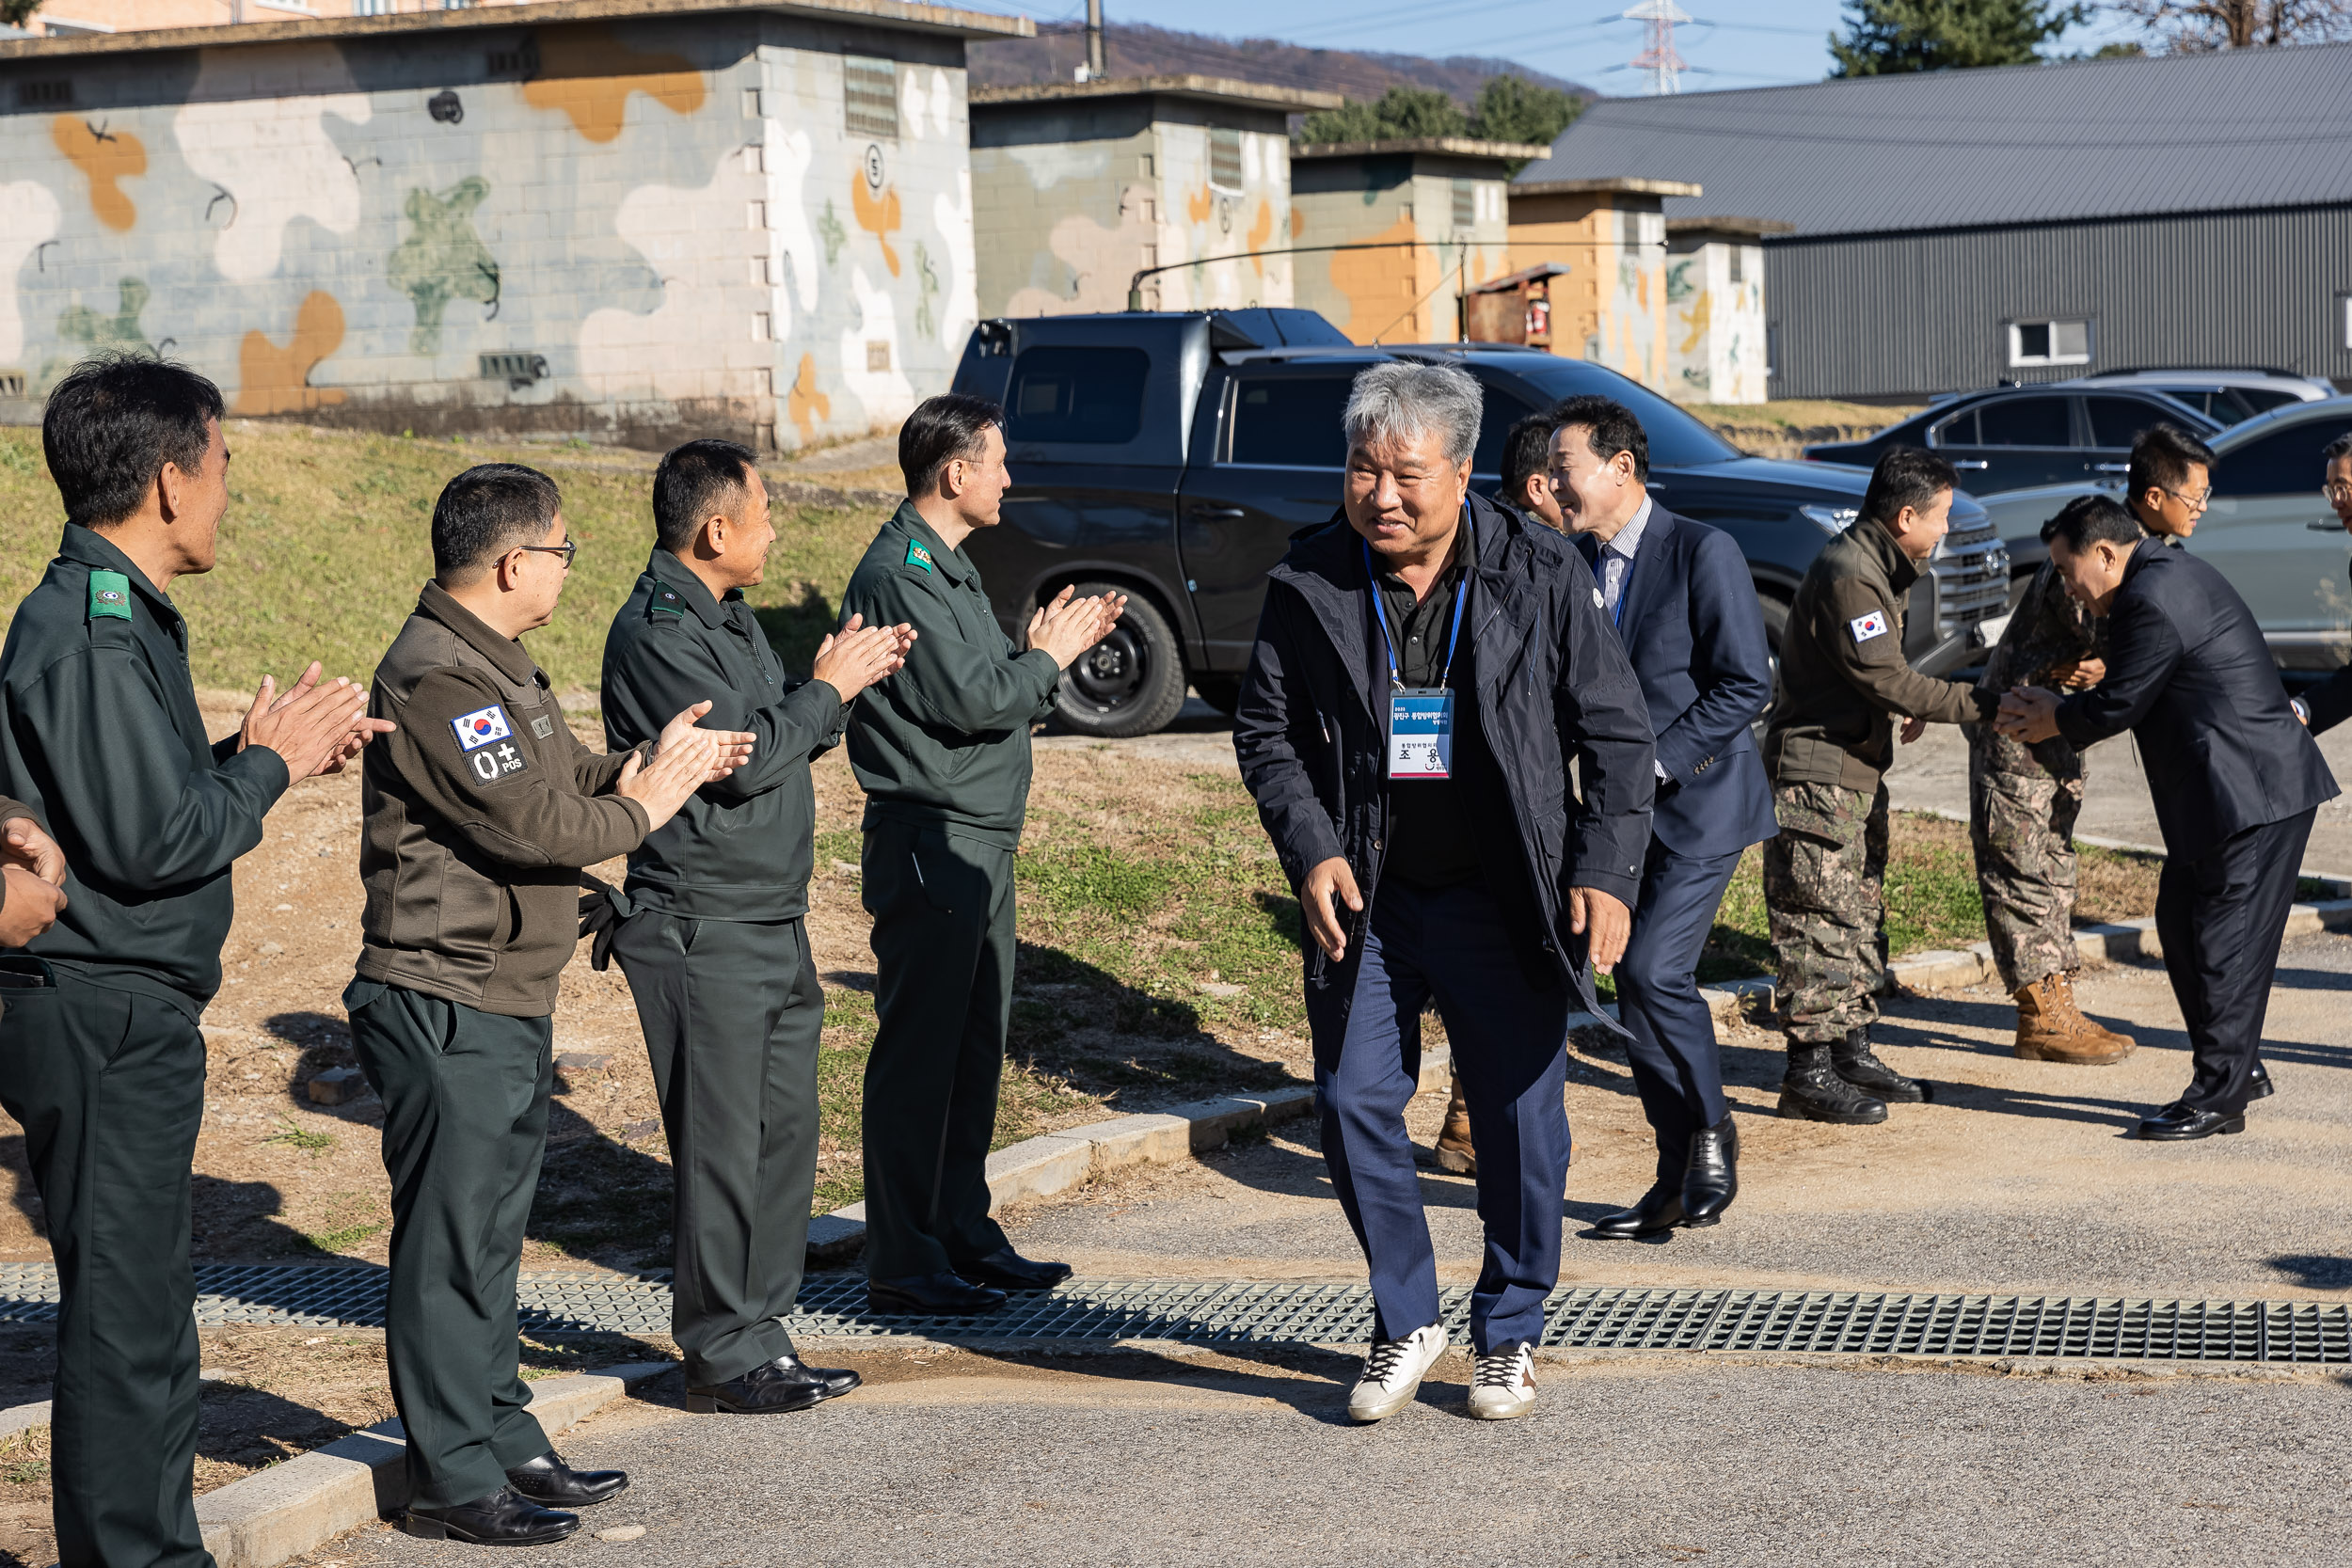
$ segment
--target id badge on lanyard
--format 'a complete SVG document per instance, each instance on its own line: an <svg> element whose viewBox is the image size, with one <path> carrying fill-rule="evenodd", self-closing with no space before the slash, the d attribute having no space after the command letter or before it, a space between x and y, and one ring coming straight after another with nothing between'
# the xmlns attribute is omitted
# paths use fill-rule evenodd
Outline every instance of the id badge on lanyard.
<svg viewBox="0 0 2352 1568"><path fill-rule="evenodd" d="M1391 779L1449 779L1452 756L1454 693L1449 689L1395 689L1390 695L1391 728L1388 776Z"/></svg>
<svg viewBox="0 0 2352 1568"><path fill-rule="evenodd" d="M1443 780L1451 777L1455 695L1449 684L1452 661L1458 648L1458 633L1470 576L1470 563L1475 560L1475 542L1469 537L1470 518L1465 505L1465 547L1463 579L1457 584L1449 632L1446 659L1438 688L1406 688L1403 684L1374 564L1367 545L1364 551L1374 615L1378 622L1389 658L1391 686L1389 701L1390 732L1387 777L1391 780Z"/></svg>

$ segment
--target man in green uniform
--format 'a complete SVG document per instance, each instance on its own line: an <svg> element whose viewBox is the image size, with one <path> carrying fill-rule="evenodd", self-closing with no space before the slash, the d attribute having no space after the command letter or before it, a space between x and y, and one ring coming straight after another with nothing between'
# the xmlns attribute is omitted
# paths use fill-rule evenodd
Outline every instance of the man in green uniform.
<svg viewBox="0 0 2352 1568"><path fill-rule="evenodd" d="M775 534L754 453L731 441L694 440L667 453L653 479L656 547L605 644L601 697L609 749L616 753L653 739L677 710L707 698L710 725L755 736L751 763L701 790L631 854L610 947L627 975L647 1041L674 1165L674 1336L684 1357L689 1408L762 1414L803 1409L857 1386L858 1373L802 1365L783 1323L802 1280L819 1135L817 1059L825 1005L805 930L815 807L809 763L837 743L854 698L902 663L902 628L850 625L819 647L811 680L789 679L742 593L760 582Z"/></svg>
<svg viewBox="0 0 2352 1568"><path fill-rule="evenodd" d="M542 1156L553 1081L551 1016L561 971L577 945L580 868L633 849L701 785L723 778L744 758L751 736L694 728L707 703L679 712L651 747L608 755L590 752L571 734L547 679L516 639L552 619L573 553L554 483L529 467L493 463L465 471L444 487L431 521L436 575L378 668L373 709L401 727L371 754L363 777L363 947L344 999L361 1068L385 1104L383 1145L393 1215L386 1324L390 1380L406 1437L409 1533L491 1545L557 1540L579 1528L570 1509L604 1501L627 1485L622 1472L574 1472L552 1450L517 1373L516 1268Z"/></svg>
<svg viewBox="0 0 2352 1568"><path fill-rule="evenodd" d="M1971 837L1995 970L2019 1008L2013 1053L2023 1059L2096 1066L2119 1061L2136 1047L2132 1038L2105 1029L2081 1013L2071 986L2079 959L2071 930L2076 888L2076 858L2072 836L2088 779L2083 756L2060 735L2029 745L1987 724L1970 724L1969 736ZM1979 685L1991 700L2020 685L2076 690L2103 679L2106 624L2069 594L2055 567L2045 561L2012 611Z"/></svg>
<svg viewBox="0 0 2352 1568"><path fill-rule="evenodd" d="M1849 1124L1883 1123L1888 1101L1919 1102L1928 1091L1875 1057L1869 1037L1886 962L1883 883L1888 836L1888 800L1883 778L1893 758L1896 716L1903 717L1902 741L1915 740L1929 722L1965 723L1990 719L1998 700L1968 684L1928 677L1909 668L1902 652L1907 593L1946 532L1957 477L1947 459L1917 449L1895 448L1878 462L1855 523L1823 546L1793 600L1782 643L1784 695L1772 713L1763 750L1781 832L1764 844L1764 888L1787 1022L1789 1061L1778 1106L1784 1117Z"/></svg>
<svg viewBox="0 0 2352 1568"><path fill-rule="evenodd" d="M881 1310L969 1313L1003 1305L1002 1289L1045 1288L1069 1275L1068 1266L1021 1258L990 1215L984 1163L992 1141L1009 1007L1014 951L1013 866L1031 774L1030 724L1049 712L1060 673L1111 629L1124 597L1073 598L1068 590L1031 617L1025 653L1003 633L962 543L974 530L996 525L1008 483L1001 410L987 401L951 393L923 403L901 427L898 454L909 496L869 547L844 594L844 610L875 626L909 625L915 633L902 670L855 706L849 726L850 761L869 800L864 819L863 888L878 966L878 1032L864 1081L864 1142L870 1301Z"/></svg>
<svg viewBox="0 0 2352 1568"><path fill-rule="evenodd" d="M187 627L167 594L176 577L210 571L229 495L218 389L187 369L150 358L85 363L54 388L44 410L43 449L67 515L59 554L14 615L0 659L0 784L53 831L71 865L57 922L8 965L0 1021L0 1102L21 1124L61 1284L50 1471L59 1559L66 1568L208 1565L191 1498L199 1376L190 1246L191 1161L202 1117L206 1053L197 1021L220 984L219 949L232 921L231 863L262 840L263 816L294 780L334 769L380 726L364 719L365 695L342 680L320 684L315 663L282 700L267 679L237 733L209 741L189 674ZM33 911L38 895L11 867L0 917Z"/></svg>

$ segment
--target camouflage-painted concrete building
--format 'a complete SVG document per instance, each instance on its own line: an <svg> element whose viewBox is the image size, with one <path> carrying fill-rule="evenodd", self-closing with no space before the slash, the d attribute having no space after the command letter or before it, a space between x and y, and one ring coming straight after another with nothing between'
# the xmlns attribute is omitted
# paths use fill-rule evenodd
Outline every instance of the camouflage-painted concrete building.
<svg viewBox="0 0 2352 1568"><path fill-rule="evenodd" d="M1764 290L1765 235L1792 232L1793 225L1761 217L1667 218L1666 295L1668 314L1667 393L1679 401L1719 404L1751 404L1768 401L1768 328Z"/></svg>
<svg viewBox="0 0 2352 1568"><path fill-rule="evenodd" d="M1509 192L1509 230L1514 271L1550 261L1571 268L1570 275L1550 279L1552 353L1603 364L1663 394L1670 387L1664 198L1702 195L1700 186L1682 182L1614 177L1514 183Z"/></svg>
<svg viewBox="0 0 2352 1568"><path fill-rule="evenodd" d="M0 418L36 418L41 391L92 348L158 349L214 376L238 413L424 433L556 431L659 446L687 434L719 434L782 448L891 423L950 377L976 313L963 51L966 39L1027 32L1027 22L883 0L562 0L535 6L0 42Z"/></svg>
<svg viewBox="0 0 2352 1568"><path fill-rule="evenodd" d="M1152 310L1292 305L1294 266L1287 256L1215 261L1294 245L1288 115L1340 106L1335 95L1185 74L984 88L971 94L971 150L979 309L983 316L1023 316L1126 309L1131 280L1139 270L1170 266L1141 284L1143 307Z"/></svg>
<svg viewBox="0 0 2352 1568"><path fill-rule="evenodd" d="M1317 310L1358 342L1454 341L1459 334L1461 291L1509 271L1510 227L1506 195L1508 164L1543 156L1548 148L1454 137L1305 145L1291 152L1293 231L1297 246L1368 245L1384 248L1311 252L1295 258L1295 304Z"/></svg>

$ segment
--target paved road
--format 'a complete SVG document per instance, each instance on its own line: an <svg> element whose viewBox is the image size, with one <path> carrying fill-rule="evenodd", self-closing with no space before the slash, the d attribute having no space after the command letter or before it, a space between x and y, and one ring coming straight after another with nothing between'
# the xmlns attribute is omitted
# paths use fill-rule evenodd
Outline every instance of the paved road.
<svg viewBox="0 0 2352 1568"><path fill-rule="evenodd" d="M2352 1437L2352 1398L2340 1376L2059 1373L1656 1356L1549 1358L1536 1414L1501 1428L1462 1418L1467 1366L1443 1362L1415 1408L1371 1431L1340 1419L1354 1356L1308 1347L1242 1354L1009 1354L939 1348L876 1350L837 1343L804 1350L866 1370L869 1387L814 1415L770 1420L686 1418L662 1386L564 1439L573 1462L629 1467L636 1487L590 1522L646 1530L628 1543L581 1540L561 1549L564 1561L707 1565L1439 1563L2267 1564L2344 1561L2349 1515L2340 1456ZM2352 938L2318 936L2290 943L2274 1003L2268 1056L2280 1087L2239 1137L2150 1147L2121 1136L2134 1114L2169 1097L2186 1077L2185 1054L2159 970L2110 969L2085 986L2092 1011L2144 1041L2127 1063L2096 1070L2016 1062L2005 1053L2008 1005L1988 990L1896 1002L1887 1054L1943 1091L1880 1130L1819 1129L1769 1115L1777 1037L1743 1029L1729 1041L1746 1189L1725 1224L1649 1245L1569 1239L1565 1277L1592 1282L1889 1287L2342 1300L2352 1282L2352 1056L2344 1044ZM1009 1215L1017 1244L1099 1276L1361 1279L1308 1125L1293 1124L1266 1142L1086 1189L1076 1199ZM1641 1190L1647 1143L1620 1061L1581 1058L1568 1097L1579 1145L1567 1208L1573 1225ZM1469 1183L1430 1170L1423 1186L1447 1277L1470 1278L1477 1247ZM423 1544L376 1528L343 1539L312 1560L340 1564L552 1560ZM1442 1110L1433 1094L1411 1116L1425 1142Z"/></svg>

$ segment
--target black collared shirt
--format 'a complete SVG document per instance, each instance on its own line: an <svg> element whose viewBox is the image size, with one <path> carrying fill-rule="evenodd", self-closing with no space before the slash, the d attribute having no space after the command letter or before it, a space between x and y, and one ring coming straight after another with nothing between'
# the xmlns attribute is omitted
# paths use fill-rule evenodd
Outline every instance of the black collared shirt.
<svg viewBox="0 0 2352 1568"><path fill-rule="evenodd" d="M1391 640L1395 642L1396 673L1406 687L1427 689L1444 686L1455 692L1452 776L1444 780L1407 779L1390 781L1389 843L1382 874L1423 890L1453 886L1477 879L1483 872L1471 809L1472 784L1487 753L1478 721L1470 650L1471 607L1463 604L1458 651L1450 648L1456 599L1465 580L1459 546L1421 600L1398 576L1381 571L1376 578L1379 605L1386 617L1388 641L1374 629L1376 668L1388 673Z"/></svg>

